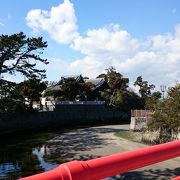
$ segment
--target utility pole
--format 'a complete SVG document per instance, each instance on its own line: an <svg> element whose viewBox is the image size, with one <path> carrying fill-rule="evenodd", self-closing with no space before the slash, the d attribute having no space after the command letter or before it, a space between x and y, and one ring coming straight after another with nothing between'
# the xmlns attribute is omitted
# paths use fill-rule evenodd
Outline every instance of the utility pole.
<svg viewBox="0 0 180 180"><path fill-rule="evenodd" d="M166 91L166 85L161 85L160 87L163 97L163 101L164 99L164 94Z"/></svg>

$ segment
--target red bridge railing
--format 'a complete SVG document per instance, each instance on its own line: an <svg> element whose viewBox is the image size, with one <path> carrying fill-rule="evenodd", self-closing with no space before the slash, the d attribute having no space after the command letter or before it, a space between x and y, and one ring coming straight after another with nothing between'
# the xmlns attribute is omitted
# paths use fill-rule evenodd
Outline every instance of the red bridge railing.
<svg viewBox="0 0 180 180"><path fill-rule="evenodd" d="M123 173L132 170L146 166L163 161L180 156L180 140L175 141L163 144L147 147L140 149L122 153L112 155L105 157L95 159L86 161L74 161L65 163L52 170L40 174L20 179L23 180L81 180L79 179L86 180L99 180L105 178L110 177L114 175ZM180 180L180 176L174 179L176 180Z"/></svg>

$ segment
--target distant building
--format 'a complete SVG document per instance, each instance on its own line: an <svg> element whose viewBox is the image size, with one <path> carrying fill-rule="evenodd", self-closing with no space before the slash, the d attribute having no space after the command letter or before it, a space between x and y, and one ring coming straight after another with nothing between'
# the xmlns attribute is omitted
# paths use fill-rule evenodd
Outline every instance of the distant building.
<svg viewBox="0 0 180 180"><path fill-rule="evenodd" d="M85 79L85 82L89 82L93 84L94 86L92 89L92 91L96 91L103 90L106 85L106 82L104 78L95 78L93 79Z"/></svg>
<svg viewBox="0 0 180 180"><path fill-rule="evenodd" d="M61 90L62 85L65 79L72 78L73 78L79 83L90 83L93 85L91 89L88 99L86 95L83 96L78 94L74 100L74 102L72 101L61 101L57 100L52 96L51 95L44 97L41 98L41 102L37 104L35 102L33 107L37 109L48 110L48 109L53 110L57 104L79 104L77 103L84 104L86 101L86 104L94 104L97 102L99 104L104 104L104 103L100 98L100 93L107 85L107 84L104 78L95 78L93 79L83 78L82 75L78 75L74 76L64 76L56 83L46 89L42 94L49 93L47 92L57 91ZM95 102L93 103L93 101L97 101Z"/></svg>
<svg viewBox="0 0 180 180"><path fill-rule="evenodd" d="M60 80L55 84L47 88L43 93L43 94L48 92L51 91L59 91L60 90L63 83L65 79L72 78L73 78L77 81L75 82L83 83L84 81L83 77L81 76L83 75L76 75L72 76L62 76Z"/></svg>

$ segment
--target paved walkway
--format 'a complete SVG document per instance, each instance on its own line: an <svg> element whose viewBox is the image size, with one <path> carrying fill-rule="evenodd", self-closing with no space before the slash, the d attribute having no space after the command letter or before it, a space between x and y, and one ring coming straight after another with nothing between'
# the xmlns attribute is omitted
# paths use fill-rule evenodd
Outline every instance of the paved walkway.
<svg viewBox="0 0 180 180"><path fill-rule="evenodd" d="M74 130L70 132L64 134L60 136L57 136L49 141L47 144L49 150L52 158L53 155L57 162L59 157L59 161L63 162L63 158L69 161L76 159L79 160L85 160L105 156L112 154L136 149L141 148L147 146L142 144L134 142L121 138L114 136L114 132L122 130L128 130L130 125L111 125L109 126L103 126ZM169 179L175 176L180 176L180 157L166 161L149 166L137 170L113 177L113 179L141 180L147 179L156 180L164 180ZM58 156L61 155L61 157Z"/></svg>

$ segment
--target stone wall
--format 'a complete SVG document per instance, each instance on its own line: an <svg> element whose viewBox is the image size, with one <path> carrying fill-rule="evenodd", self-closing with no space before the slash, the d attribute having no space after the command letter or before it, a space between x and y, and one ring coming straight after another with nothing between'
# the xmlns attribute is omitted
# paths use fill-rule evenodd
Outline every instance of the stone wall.
<svg viewBox="0 0 180 180"><path fill-rule="evenodd" d="M152 120L153 111L149 110L131 110L131 118L130 129L135 131L139 131L143 128L147 127L147 123L150 122L151 118Z"/></svg>
<svg viewBox="0 0 180 180"><path fill-rule="evenodd" d="M130 130L139 131L140 131L147 126L147 121L146 117L131 117Z"/></svg>
<svg viewBox="0 0 180 180"><path fill-rule="evenodd" d="M2 117L0 117L0 134L6 133L10 133L12 132L26 130L35 129L47 127L75 126L76 125L91 125L106 123L121 123L128 118L128 114L116 109L112 109L108 108L103 105L90 105L80 104L76 105L72 104L73 105L67 104L69 105L59 105L55 107L54 111L38 112L31 114L23 114L14 116L10 115Z"/></svg>

